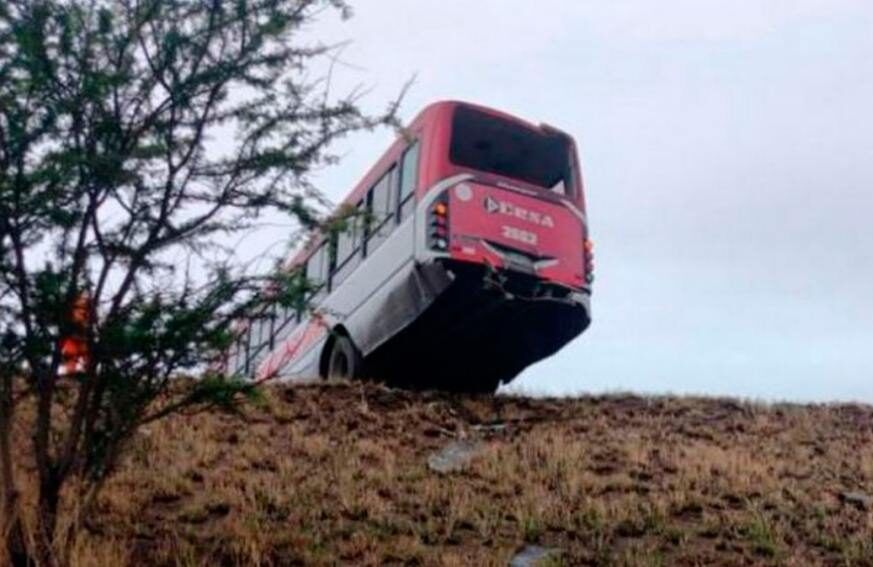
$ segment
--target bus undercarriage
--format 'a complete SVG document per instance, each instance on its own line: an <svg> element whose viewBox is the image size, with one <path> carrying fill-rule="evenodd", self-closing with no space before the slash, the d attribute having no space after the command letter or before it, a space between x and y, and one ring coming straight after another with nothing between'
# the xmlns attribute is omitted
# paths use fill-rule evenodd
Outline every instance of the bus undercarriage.
<svg viewBox="0 0 873 567"><path fill-rule="evenodd" d="M565 287L547 283L531 275L505 270L498 271L474 264L445 260L423 268L445 273L448 283L411 323L370 353L365 359L364 374L382 379L393 385L418 389L432 388L470 392L493 392L500 384L509 382L529 365L553 354L587 328L591 320L579 294ZM394 301L408 301L407 295L397 295ZM403 310L415 307L398 305L393 307Z"/></svg>

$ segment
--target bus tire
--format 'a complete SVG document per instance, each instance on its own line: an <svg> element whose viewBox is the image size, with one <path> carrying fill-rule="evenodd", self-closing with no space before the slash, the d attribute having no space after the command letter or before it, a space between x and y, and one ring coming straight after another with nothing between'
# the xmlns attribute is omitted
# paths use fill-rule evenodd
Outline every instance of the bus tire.
<svg viewBox="0 0 873 567"><path fill-rule="evenodd" d="M362 357L350 338L344 335L338 335L333 342L327 361L327 371L326 376L327 380L348 379L360 378L363 362Z"/></svg>

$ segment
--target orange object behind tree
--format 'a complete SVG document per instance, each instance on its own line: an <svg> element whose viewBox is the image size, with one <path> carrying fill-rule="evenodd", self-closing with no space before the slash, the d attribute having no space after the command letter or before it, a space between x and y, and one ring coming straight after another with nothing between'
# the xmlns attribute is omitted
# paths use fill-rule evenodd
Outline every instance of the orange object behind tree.
<svg viewBox="0 0 873 567"><path fill-rule="evenodd" d="M68 375L83 371L87 365L88 357L88 346L86 337L87 327L91 314L91 302L89 296L85 293L80 293L74 301L69 314L72 332L68 335L61 337L60 346L61 350L64 374Z"/></svg>

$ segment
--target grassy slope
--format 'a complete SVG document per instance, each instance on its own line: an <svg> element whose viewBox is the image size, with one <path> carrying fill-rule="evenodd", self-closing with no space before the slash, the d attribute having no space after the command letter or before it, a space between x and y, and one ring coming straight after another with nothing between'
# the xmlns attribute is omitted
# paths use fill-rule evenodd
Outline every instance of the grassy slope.
<svg viewBox="0 0 873 567"><path fill-rule="evenodd" d="M722 400L617 396L574 399L468 398L400 392L358 384L271 389L264 408L250 410L245 421L225 415L182 416L158 425L139 437L120 473L108 484L88 535L76 545L76 564L393 564L502 565L527 542L563 549L561 564L636 564L647 565L720 564L873 565L873 512L839 501L842 490L873 492L873 408L858 406L809 407L793 406L762 407ZM482 438L483 450L466 471L442 476L428 470L427 457L454 437ZM483 429L476 424L506 423L506 428Z"/></svg>

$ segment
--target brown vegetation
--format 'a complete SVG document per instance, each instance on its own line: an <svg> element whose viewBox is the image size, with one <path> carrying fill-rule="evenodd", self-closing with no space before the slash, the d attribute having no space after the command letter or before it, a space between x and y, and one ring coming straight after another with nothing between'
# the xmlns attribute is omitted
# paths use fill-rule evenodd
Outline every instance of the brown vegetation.
<svg viewBox="0 0 873 567"><path fill-rule="evenodd" d="M571 399L481 398L399 392L368 384L271 387L262 406L248 409L242 419L224 413L173 417L142 432L103 492L85 530L70 545L74 565L299 565L340 564L503 565L526 544L535 543L563 552L553 562L568 565L696 565L700 564L873 565L873 514L863 496L873 494L873 408L862 406L763 406L726 400L613 396ZM462 471L441 475L428 469L428 456L455 438L480 439L481 453ZM21 438L18 455L28 454Z"/></svg>

